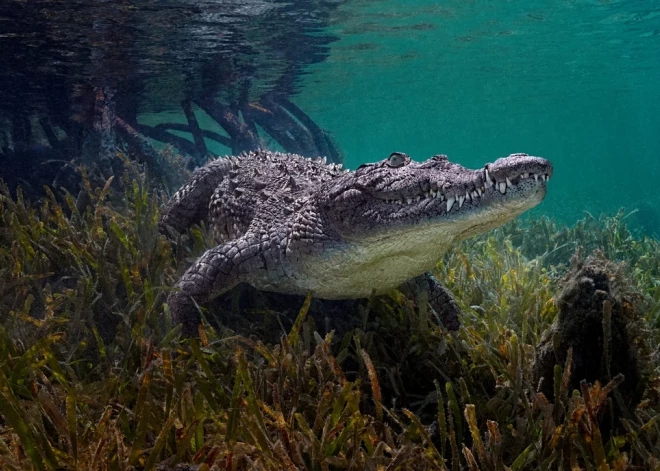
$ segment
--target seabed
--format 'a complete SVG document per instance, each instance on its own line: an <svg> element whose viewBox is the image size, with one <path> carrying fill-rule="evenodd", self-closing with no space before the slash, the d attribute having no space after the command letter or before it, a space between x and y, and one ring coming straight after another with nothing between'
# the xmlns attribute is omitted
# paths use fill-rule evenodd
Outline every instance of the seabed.
<svg viewBox="0 0 660 471"><path fill-rule="evenodd" d="M463 311L461 330L453 334L441 327L422 299L410 300L397 291L366 301L337 321L313 314L311 295L281 313L267 306L256 307L238 323L229 303L207 306L199 339L181 339L178 327L171 325L165 300L187 260L214 243L208 228L196 226L173 243L157 233L158 210L166 198L135 164L123 158L123 172L113 181L94 181L79 169L83 192L61 197L48 189L38 204L3 186L0 195L0 468L10 470L138 470L254 470L599 469L658 469L660 461L660 366L657 355L660 336L660 242L629 230L624 213L596 218L588 216L569 228L543 217L520 220L464 242L438 262L436 273L456 297ZM580 338L591 348L580 348Z"/></svg>

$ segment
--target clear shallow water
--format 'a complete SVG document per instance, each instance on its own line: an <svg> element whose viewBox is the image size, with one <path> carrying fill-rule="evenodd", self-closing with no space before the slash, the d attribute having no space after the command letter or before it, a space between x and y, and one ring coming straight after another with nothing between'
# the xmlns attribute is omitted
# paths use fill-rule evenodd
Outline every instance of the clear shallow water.
<svg viewBox="0 0 660 471"><path fill-rule="evenodd" d="M536 1L382 1L350 0L343 2L295 1L155 1L117 2L38 0L29 3L11 0L0 5L0 115L23 106L62 108L53 95L74 96L80 83L118 88L118 114L138 103L140 123L187 122L178 104L184 96L227 83L250 83L250 101L273 88L288 69L297 71L288 88L293 101L334 137L349 167L383 158L396 149L420 160L441 152L463 165L477 167L513 152L525 152L550 158L556 169L547 199L535 212L571 222L587 211L595 214L644 207L648 218L659 218L660 199L654 187L660 179L660 6L654 1L583 0L550 2ZM197 109L201 127L224 134L220 126ZM220 154L230 153L226 147L207 140L208 149ZM234 99L237 91L225 90L224 100ZM192 135L173 131L189 140Z"/></svg>
<svg viewBox="0 0 660 471"><path fill-rule="evenodd" d="M393 150L403 150L419 160L440 152L465 165L474 167L515 151L548 157L555 164L555 175L545 202L536 212L571 221L589 211L595 214L645 206L660 208L656 186L660 178L660 4L650 1L452 1L441 3L426 1L362 1L345 3L334 13L329 32L339 37L326 61L311 66L297 101L322 126L333 131L349 166L382 158Z"/></svg>

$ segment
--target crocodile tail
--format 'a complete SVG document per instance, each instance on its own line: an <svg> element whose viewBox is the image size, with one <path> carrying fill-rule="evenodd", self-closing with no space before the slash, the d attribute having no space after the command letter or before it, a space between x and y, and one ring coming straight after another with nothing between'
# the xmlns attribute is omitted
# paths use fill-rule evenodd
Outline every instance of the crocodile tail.
<svg viewBox="0 0 660 471"><path fill-rule="evenodd" d="M230 169L235 165L235 157L227 157L214 160L206 165L196 170L189 181L172 196L168 202L164 205L158 225L160 232L167 235L169 226L180 233L184 231L192 225L206 218L208 213L210 200L216 188L229 173Z"/></svg>

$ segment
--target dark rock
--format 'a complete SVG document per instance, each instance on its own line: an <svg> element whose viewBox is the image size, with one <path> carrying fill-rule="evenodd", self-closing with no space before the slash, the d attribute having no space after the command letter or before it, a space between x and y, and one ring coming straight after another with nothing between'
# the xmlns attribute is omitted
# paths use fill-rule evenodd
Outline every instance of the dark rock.
<svg viewBox="0 0 660 471"><path fill-rule="evenodd" d="M597 252L583 261L579 255L575 256L557 299L558 315L553 325L545 332L537 349L533 370L535 383L540 383L540 391L550 400L554 400L554 368L556 364L565 367L569 349L573 349L569 389L579 389L579 383L583 379L590 383L599 382L603 386L620 373L626 377L615 393L615 415L624 414L635 407L641 399L646 383L644 354L645 344L640 312L643 298L631 288L624 278L624 266L607 260L601 252ZM605 327L604 314L608 309L610 313L609 329ZM609 343L604 341L608 330Z"/></svg>

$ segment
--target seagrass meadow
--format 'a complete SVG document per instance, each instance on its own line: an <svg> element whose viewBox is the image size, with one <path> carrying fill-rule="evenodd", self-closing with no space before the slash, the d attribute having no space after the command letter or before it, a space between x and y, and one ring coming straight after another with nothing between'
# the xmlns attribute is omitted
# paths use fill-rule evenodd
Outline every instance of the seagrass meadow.
<svg viewBox="0 0 660 471"><path fill-rule="evenodd" d="M328 329L323 319L311 314L312 296L299 300L293 316L265 308L238 324L224 323L221 309L207 308L199 339L184 339L169 319L165 298L188 260L213 243L209 230L197 226L172 243L157 233L158 209L167 196L150 185L144 174L125 159L123 172L113 180L93 179L80 169L84 189L79 196L48 194L36 204L4 186L0 189L0 470L387 470L660 469L660 364L657 357L660 334L660 242L629 229L625 212L596 218L588 215L568 228L539 216L522 220L464 242L438 262L437 272L463 309L462 328L453 334L440 327L422 299L410 300L397 291L368 300ZM596 328L587 333L601 339L600 351L581 352L579 344L563 343L561 320L575 318L581 295L594 279ZM603 374L601 381L575 376L585 362L594 361ZM550 377L538 378L541 349L552 349Z"/></svg>

